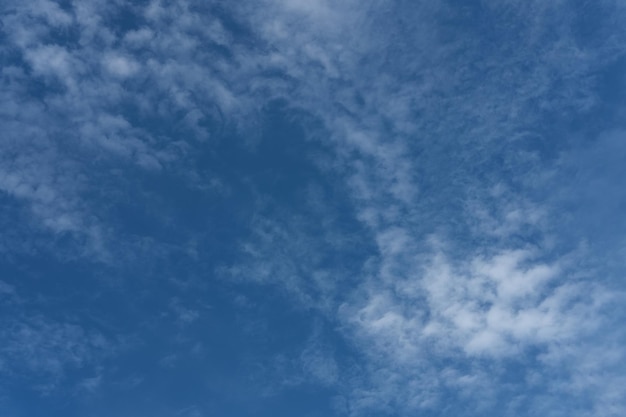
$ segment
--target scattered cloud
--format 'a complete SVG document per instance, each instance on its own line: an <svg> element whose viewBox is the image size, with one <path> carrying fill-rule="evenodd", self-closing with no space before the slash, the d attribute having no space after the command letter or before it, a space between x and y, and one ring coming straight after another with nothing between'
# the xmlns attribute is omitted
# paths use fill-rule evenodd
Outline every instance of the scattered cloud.
<svg viewBox="0 0 626 417"><path fill-rule="evenodd" d="M623 315L623 205L623 126L612 127L601 83L624 56L624 7L606 0L589 5L538 2L408 3L269 0L233 4L149 1L129 4L102 1L62 2L39 0L2 6L0 117L0 199L21 219L1 218L7 236L23 236L16 244L6 238L0 246L3 255L34 254L44 246L61 260L117 266L124 276L124 265L189 256L172 268L198 282L218 274L216 285L271 288L300 309L331 324L359 365L343 363L339 352L315 332L297 354L275 356L290 387L308 381L336 391L335 410L343 415L411 415L420 412L457 415L622 415L626 409L619 387L624 385L623 331L617 330ZM12 314L1 325L0 368L12 377L35 374L49 390L62 382L68 370L89 369L79 384L86 391L97 391L106 379L97 368L112 342L86 324L34 314ZM163 314L174 317L181 333L203 321L202 309L173 294ZM272 117L287 119L304 132L267 132L264 123ZM296 150L281 173L282 134ZM195 206L208 221L193 223L179 206ZM181 416L204 416L204 409L196 405L179 410ZM0 297L14 297L15 286L0 280ZM240 296L233 309L253 309L254 303ZM158 363L170 369L179 357L172 353ZM240 218L230 219L232 207L247 206ZM278 185L281 174L293 183ZM259 151L271 141L272 152Z"/></svg>
<svg viewBox="0 0 626 417"><path fill-rule="evenodd" d="M3 373L8 377L8 382L14 379L26 379L33 388L45 392L52 391L61 387L66 373L71 370L92 368L114 349L114 345L98 332L83 329L81 325L53 321L40 316L36 316L17 320L3 320L2 331L3 346L0 350L0 357ZM94 380L85 380L86 386L93 386L99 379Z"/></svg>

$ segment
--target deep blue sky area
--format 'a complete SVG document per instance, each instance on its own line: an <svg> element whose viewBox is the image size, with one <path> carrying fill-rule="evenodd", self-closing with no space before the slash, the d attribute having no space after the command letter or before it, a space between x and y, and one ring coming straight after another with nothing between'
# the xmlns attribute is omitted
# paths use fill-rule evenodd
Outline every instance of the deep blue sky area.
<svg viewBox="0 0 626 417"><path fill-rule="evenodd" d="M618 1L498 1L274 0L244 1L6 0L0 6L0 417L621 417L626 415L626 187L626 3Z"/></svg>

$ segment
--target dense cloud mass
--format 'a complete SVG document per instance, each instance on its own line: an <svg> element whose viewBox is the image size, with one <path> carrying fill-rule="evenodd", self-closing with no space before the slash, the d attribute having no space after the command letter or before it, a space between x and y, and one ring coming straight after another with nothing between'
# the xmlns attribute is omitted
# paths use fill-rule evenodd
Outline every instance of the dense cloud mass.
<svg viewBox="0 0 626 417"><path fill-rule="evenodd" d="M247 416L626 416L625 283L626 231L626 162L626 6L617 1L388 1L270 0L229 2L184 0L6 0L0 7L0 226L0 414L4 416L159 417Z"/></svg>

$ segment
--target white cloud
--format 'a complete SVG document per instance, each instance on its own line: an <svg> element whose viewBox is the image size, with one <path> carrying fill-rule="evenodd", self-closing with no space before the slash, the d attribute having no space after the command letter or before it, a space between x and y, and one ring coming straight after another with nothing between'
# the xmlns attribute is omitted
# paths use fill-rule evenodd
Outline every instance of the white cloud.
<svg viewBox="0 0 626 417"><path fill-rule="evenodd" d="M76 89L75 71L81 67L80 61L74 58L65 48L54 45L47 45L45 46L39 46L25 50L25 57L30 64L36 75L40 75L46 77L53 77L59 80L67 87L71 89Z"/></svg>
<svg viewBox="0 0 626 417"><path fill-rule="evenodd" d="M106 70L116 77L125 78L134 75L140 68L139 64L135 60L131 58L115 54L106 55L103 59L103 63Z"/></svg>
<svg viewBox="0 0 626 417"><path fill-rule="evenodd" d="M224 118L245 111L238 97L213 70L214 58L195 55L205 37L219 38L221 43L229 41L216 18L205 33L195 31L206 23L184 5L180 5L182 16L172 25L160 26L160 22L122 34L113 29L107 19L117 6L107 2L94 1L82 2L62 9L54 3L42 1L36 4L20 5L4 23L8 34L6 48L13 48L25 58L26 71L3 69L3 80L8 87L2 91L2 111L5 139L1 146L4 157L0 164L1 188L28 208L35 224L54 233L70 233L79 241L88 241L79 251L101 260L112 261L113 237L101 204L86 201L83 196L91 192L101 193L100 168L122 167L129 162L148 171L168 169L176 175L184 175L188 162L184 157L196 139L207 140L213 135L206 126L212 122L226 124ZM135 107L139 118L166 120L180 138L150 132L151 126L139 125L121 109ZM42 83L41 99L24 94L32 82ZM62 32L72 39L67 43L58 43L55 39L58 24L66 26ZM133 83L150 83L153 87L147 90ZM150 60L143 54L150 50Z"/></svg>
<svg viewBox="0 0 626 417"><path fill-rule="evenodd" d="M15 319L3 320L0 333L4 344L0 349L0 360L3 364L3 372L8 379L25 378L33 380L35 388L42 389L46 391L58 388L58 384L65 377L66 373L74 369L89 368L94 366L103 358L111 353L116 347L101 334L95 331L89 331L76 324L55 322L41 317L31 317L24 319Z"/></svg>
<svg viewBox="0 0 626 417"><path fill-rule="evenodd" d="M247 261L228 269L229 276L280 286L299 304L338 318L347 337L366 356L365 377L344 382L348 407L353 415L374 411L405 413L441 405L446 390L486 405L497 395L503 364L536 360L535 349L552 368L537 377L547 379L560 358L579 358L593 376L588 379L567 367L560 387L569 392L598 386L604 371L618 384L623 375L591 360L589 336L607 329L604 310L611 300L582 265L574 265L554 240L555 207L533 200L531 191L544 185L534 168L545 168L523 142L538 132L544 109L567 115L587 112L598 103L592 80L596 70L624 51L617 35L606 47L584 48L570 33L571 18L562 5L533 2L484 3L487 32L460 27L453 33L437 19L457 12L438 2L411 9L384 3L275 0L259 4L242 2L229 8L255 35L254 47L242 46L217 18L203 15L187 2L152 2L139 11L147 20L146 26L118 34L104 19L116 4L100 1L79 2L68 12L45 0L22 8L5 20L8 46L21 52L33 77L66 88L39 99L23 99L28 75L3 69L9 88L2 93L2 115L7 127L1 147L0 189L28 207L39 223L55 233L69 232L88 239L93 247L114 246L99 208L82 197L100 186L93 163L112 173L129 162L143 169L184 171L196 142L206 144L213 136L202 120L220 120L253 137L255 113L277 97L308 114L323 126L314 135L336 153L330 171L346 184L355 214L365 230L362 241L345 239L329 213L316 213L309 219L281 212L278 220L255 217L251 240L241 245ZM302 353L303 365L315 379L329 385L336 380L336 364L314 350ZM365 248L358 254L369 259L358 267L327 267L323 256L330 251L344 254L350 246ZM588 394L596 409L609 415L621 410L617 390L594 390ZM117 110L132 105L142 119L167 121L174 134L154 134ZM49 42L50 28L74 24L79 34L73 49ZM43 324L53 340L76 340L77 328ZM75 361L63 346L34 339L33 348ZM213 52L206 44L228 47L232 58ZM180 321L194 321L193 310L179 309ZM449 245L433 246L427 238L434 235ZM511 389L513 397L525 395L519 385ZM593 198L597 189L591 179L587 190ZM34 368L51 369L56 365L34 363ZM536 238L531 245L519 243L529 236Z"/></svg>
<svg viewBox="0 0 626 417"><path fill-rule="evenodd" d="M503 20L513 15L521 33L510 33L505 23L493 29L498 40L491 50L483 50L485 32L467 32L448 40L446 29L437 27L437 15L454 12L438 3L397 19L415 29L415 38L398 25L359 13L372 5L327 8L325 3L274 2L270 13L249 13L272 50L267 61L301 83L301 88L280 96L297 108L305 109L323 121L328 142L336 148L338 173L347 181L358 217L368 229L378 250L362 268L358 289L340 298L340 316L350 340L371 360L370 381L351 384L354 415L379 407L383 411L431 407L448 387L461 396L473 391L472 407L494 406L500 381L504 377L492 368L518 366L530 373L522 361L535 361L535 351L556 350L575 344L605 326L603 309L612 303L588 266L572 263L570 258L586 255L559 247L553 221L559 209L533 200L533 190L546 185L541 175L528 168L549 169L525 140L536 132L545 108L572 115L588 111L598 103L590 75L599 64L615 58L613 46L599 51L584 49L568 34L571 16L553 27L550 19L562 12L560 5L510 3L505 6L487 3L485 13ZM311 303L302 281L314 274L308 269L276 269L271 259L282 265L301 262L319 249L310 244L305 255L275 252L277 233L265 245L246 246L248 256L263 259L249 275L268 277ZM509 414L528 403L524 387L516 384L507 395L517 398ZM344 20L359 36L350 37L342 29L323 30L332 19ZM433 249L427 238L434 233L451 247ZM466 372L453 367L482 362L484 366ZM451 361L450 372L440 372L434 364ZM557 40L547 35L548 26L558 34ZM302 239L299 229L289 239ZM601 399L590 393L591 403Z"/></svg>

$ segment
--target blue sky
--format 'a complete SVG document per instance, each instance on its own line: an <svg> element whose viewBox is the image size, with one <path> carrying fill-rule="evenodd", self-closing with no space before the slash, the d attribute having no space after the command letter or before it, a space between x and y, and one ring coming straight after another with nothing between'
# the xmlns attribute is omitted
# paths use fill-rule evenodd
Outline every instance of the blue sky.
<svg viewBox="0 0 626 417"><path fill-rule="evenodd" d="M626 162L626 5L618 1L489 1L278 0L238 1L6 0L0 9L0 415L7 417L213 417L526 416L626 416L626 268Z"/></svg>

